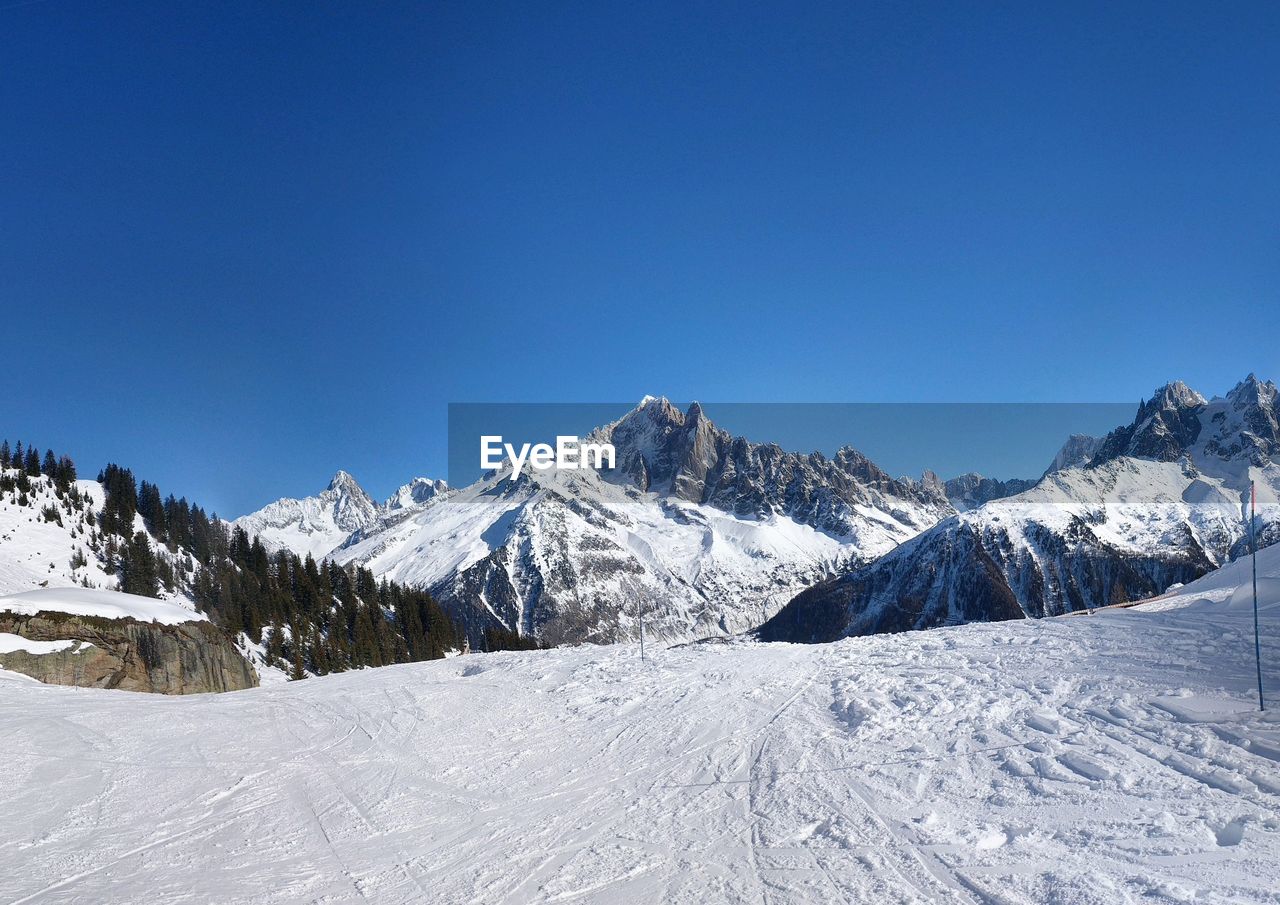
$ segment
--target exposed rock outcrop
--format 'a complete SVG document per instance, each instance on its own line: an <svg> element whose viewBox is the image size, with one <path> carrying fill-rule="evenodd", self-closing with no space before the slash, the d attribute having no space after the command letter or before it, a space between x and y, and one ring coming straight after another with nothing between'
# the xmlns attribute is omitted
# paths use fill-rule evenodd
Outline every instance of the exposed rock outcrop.
<svg viewBox="0 0 1280 905"><path fill-rule="evenodd" d="M943 484L944 492L954 507L960 512L975 508L993 500L1008 497L1024 491L1035 485L1035 481L1023 479L1011 479L1003 481L973 473L968 473L948 480ZM932 484L938 480L932 472L926 472L925 483Z"/></svg>
<svg viewBox="0 0 1280 905"><path fill-rule="evenodd" d="M38 642L73 640L81 643L41 654L18 649L0 654L0 667L25 674L46 683L172 694L191 694L237 690L257 686L258 678L252 667L218 628L206 620L169 624L48 612L26 615L0 611L0 631Z"/></svg>

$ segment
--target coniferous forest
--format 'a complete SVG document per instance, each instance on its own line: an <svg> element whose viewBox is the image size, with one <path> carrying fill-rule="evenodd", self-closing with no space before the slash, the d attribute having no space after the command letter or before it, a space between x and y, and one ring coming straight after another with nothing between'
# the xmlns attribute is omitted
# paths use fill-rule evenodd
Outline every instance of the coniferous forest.
<svg viewBox="0 0 1280 905"><path fill-rule="evenodd" d="M11 494L20 506L28 505L33 481L49 481L58 500L80 521L73 529L84 533L88 547L119 580L119 591L155 597L164 592L188 595L198 608L232 636L242 633L253 643L261 645L266 657L296 678L356 668L435 659L463 646L462 634L428 592L376 579L369 569L300 557L288 551L269 552L260 541L185 499L163 494L155 484L137 480L129 469L110 463L96 476L106 496L99 513L76 485L76 470L71 458L0 440L0 494ZM487 650L526 647L523 638L496 636L485 638ZM41 515L50 521L64 517L56 506Z"/></svg>

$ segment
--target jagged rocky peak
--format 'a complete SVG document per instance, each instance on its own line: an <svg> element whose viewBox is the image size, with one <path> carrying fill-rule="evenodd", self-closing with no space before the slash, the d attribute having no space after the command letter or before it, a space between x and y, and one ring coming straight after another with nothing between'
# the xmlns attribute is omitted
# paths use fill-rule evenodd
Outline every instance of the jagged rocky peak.
<svg viewBox="0 0 1280 905"><path fill-rule="evenodd" d="M683 428L674 435L675 443L672 460L674 467L671 477L671 491L673 496L693 502L701 502L705 496L708 475L714 470L723 455L725 446L733 441L729 435L715 426L705 415L699 403L694 401L686 412Z"/></svg>
<svg viewBox="0 0 1280 905"><path fill-rule="evenodd" d="M1114 431L1105 438L1090 461L1096 465L1121 456L1171 461L1189 454L1194 461L1247 459L1257 466L1269 461L1280 451L1280 424L1277 417L1277 390L1275 384L1250 374L1223 397L1215 397L1211 402L1181 381L1167 384L1140 405L1133 424Z"/></svg>
<svg viewBox="0 0 1280 905"><path fill-rule="evenodd" d="M1209 403L1201 418L1205 424L1204 454L1224 459L1247 458L1253 465L1262 465L1280 453L1280 424L1277 387L1272 381L1260 381L1254 374L1250 374L1221 399L1215 399Z"/></svg>
<svg viewBox="0 0 1280 905"><path fill-rule="evenodd" d="M383 510L394 511L418 508L424 504L449 490L447 482L443 480L423 477L415 477L412 481L400 487L383 505Z"/></svg>
<svg viewBox="0 0 1280 905"><path fill-rule="evenodd" d="M946 495L947 491L946 482L942 479L932 470L926 469L922 474L920 481L921 486L927 490L939 494Z"/></svg>
<svg viewBox="0 0 1280 905"><path fill-rule="evenodd" d="M324 491L316 495L300 499L282 498L255 512L235 520L233 524L258 537L271 549L287 548L301 555L311 555L318 559L325 556L350 535L375 523L379 515L378 507L354 477L341 469L333 477Z"/></svg>
<svg viewBox="0 0 1280 905"><path fill-rule="evenodd" d="M340 469L335 474L328 484L327 489L333 491L363 494L364 492L356 479L350 473Z"/></svg>
<svg viewBox="0 0 1280 905"><path fill-rule="evenodd" d="M609 428L625 424L632 424L639 420L641 416L650 423L661 428L679 427L684 425L685 414L664 396L657 397L646 395L634 409Z"/></svg>
<svg viewBox="0 0 1280 905"><path fill-rule="evenodd" d="M1057 453L1044 473L1046 475L1067 469L1082 466L1088 464L1100 447L1103 439L1084 434L1072 434L1064 443Z"/></svg>
<svg viewBox="0 0 1280 905"><path fill-rule="evenodd" d="M1091 461L1096 464L1124 456L1152 459L1160 461L1174 461L1183 455L1198 439L1202 425L1199 415L1207 403L1203 397L1180 380L1162 386L1150 399L1140 403L1134 422L1130 425L1116 429L1105 437Z"/></svg>
<svg viewBox="0 0 1280 905"><path fill-rule="evenodd" d="M335 526L347 531L354 531L371 523L376 518L377 506L369 495L352 475L340 469L331 480L325 492L321 494L320 500L331 505Z"/></svg>
<svg viewBox="0 0 1280 905"><path fill-rule="evenodd" d="M818 453L790 453L773 443L754 443L717 427L699 403L692 403L684 413L664 398L647 397L639 406L617 421L594 432L594 440L614 443L617 467L609 480L631 484L643 491L710 506L742 516L766 517L778 513L840 536L855 532L860 519L856 507L868 505L888 512L905 526L918 530L953 512L942 488L927 487L913 480L895 480L855 448L844 446L830 460Z"/></svg>
<svg viewBox="0 0 1280 905"><path fill-rule="evenodd" d="M1182 381L1173 381L1158 389L1153 397L1140 405L1138 416L1139 422L1160 412L1176 412L1205 405L1207 401L1203 396Z"/></svg>
<svg viewBox="0 0 1280 905"><path fill-rule="evenodd" d="M1255 374L1251 373L1239 383L1226 396L1237 408L1251 406L1259 406L1275 414L1278 392L1275 382L1261 380Z"/></svg>
<svg viewBox="0 0 1280 905"><path fill-rule="evenodd" d="M615 449L616 473L623 476L641 490L668 494L695 501L700 494L698 475L705 475L705 466L715 454L715 448L729 440L728 434L716 428L696 401L684 413L664 397L646 396L637 407L617 421L596 430L589 437L591 442L611 442Z"/></svg>
<svg viewBox="0 0 1280 905"><path fill-rule="evenodd" d="M947 480L943 486L945 494L955 508L962 512L975 508L993 500L1009 497L1028 489L1036 484L1034 480L1019 479L999 480L972 472Z"/></svg>

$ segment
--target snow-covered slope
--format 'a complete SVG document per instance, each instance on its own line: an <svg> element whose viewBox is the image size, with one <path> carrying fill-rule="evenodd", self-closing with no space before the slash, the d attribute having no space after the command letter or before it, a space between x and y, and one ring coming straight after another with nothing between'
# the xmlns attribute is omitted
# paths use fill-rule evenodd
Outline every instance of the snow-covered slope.
<svg viewBox="0 0 1280 905"><path fill-rule="evenodd" d="M81 501L78 505L58 495L51 480L42 476L30 478L31 491L26 494L0 492L0 595L46 586L88 585L113 589L118 583L116 576L108 573L89 547L94 533L92 517L103 505L103 489L96 481L76 481L74 485ZM0 474L17 475L16 469L0 469ZM18 502L25 496L25 505Z"/></svg>
<svg viewBox="0 0 1280 905"><path fill-rule="evenodd" d="M1171 588L1168 592L1142 606L1150 608L1165 608L1181 606L1201 600L1220 602L1229 600L1238 587L1250 588L1254 570L1252 558L1245 553L1236 559L1192 582ZM1280 542L1258 550L1256 568L1258 580L1280 581ZM1265 601L1265 595L1260 587L1258 597L1260 602Z"/></svg>
<svg viewBox="0 0 1280 905"><path fill-rule="evenodd" d="M942 523L874 563L807 590L762 628L762 636L774 640L808 641L969 621L1048 615L1151 597L1173 584L1189 582L1243 551L1250 480L1257 482L1261 542L1280 538L1280 467L1273 458L1280 449L1276 387L1250 376L1224 397L1208 401L1181 383L1169 384L1140 406L1135 421L1102 439L1088 464L1050 472L1033 488L1012 497L996 500Z"/></svg>
<svg viewBox="0 0 1280 905"><path fill-rule="evenodd" d="M221 695L166 699L0 678L0 814L0 882L6 902L133 903L176 897L224 903L366 902L388 905L428 902L743 903L911 903L1105 905L1113 903L1276 903L1280 879L1280 724L1255 712L1250 620L1220 606L1155 613L1118 610L1085 617L959 627L810 646L709 643L655 651L641 664L632 645L476 656L357 672ZM1280 610L1263 612L1267 683L1280 690Z"/></svg>
<svg viewBox="0 0 1280 905"><path fill-rule="evenodd" d="M115 591L120 587L120 578L110 560L112 551L127 545L125 533L104 535L100 521L106 493L97 481L75 480L61 494L51 478L43 475L25 477L30 491L13 490L6 492L0 487L0 595L45 588L85 588ZM150 533L143 518L136 513L128 533L146 535L153 555L167 565L179 579L190 580L194 564L184 550L170 551ZM191 602L175 589L160 587L158 594L167 601L191 609ZM11 478L19 474L17 469L0 469L0 474Z"/></svg>
<svg viewBox="0 0 1280 905"><path fill-rule="evenodd" d="M625 417L592 433L592 441L614 443L618 468L601 473L589 470L523 474L515 483L503 472L429 501L408 518L375 524L332 554L339 562L357 561L395 582L429 588L466 626L473 639L493 624L551 643L603 642L632 637L643 609L648 629L660 638L685 639L738 632L761 623L799 589L851 562L867 562L953 512L941 490L890 478L855 450L844 448L834 458L788 453L773 445L754 444L718 429L696 403L684 414L663 399L648 399Z"/></svg>

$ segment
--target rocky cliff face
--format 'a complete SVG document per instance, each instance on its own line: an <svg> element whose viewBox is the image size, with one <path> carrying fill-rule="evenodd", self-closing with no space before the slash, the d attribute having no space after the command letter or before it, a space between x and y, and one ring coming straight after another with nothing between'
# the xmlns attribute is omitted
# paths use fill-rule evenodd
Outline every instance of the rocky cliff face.
<svg viewBox="0 0 1280 905"><path fill-rule="evenodd" d="M965 511L975 508L993 500L1008 497L1024 491L1035 485L1035 481L1023 479L1000 480L983 476L976 473L969 473L947 480L943 485L945 494L957 511ZM931 473L926 473L924 482L927 486L936 484L937 478Z"/></svg>
<svg viewBox="0 0 1280 905"><path fill-rule="evenodd" d="M37 651L54 646L38 642L74 642L56 650L38 653L21 649L0 653L0 666L51 684L106 688L168 694L190 694L229 691L253 687L259 683L255 672L222 632L206 620L169 624L49 612L27 615L4 612L0 614L0 631L38 643L30 646Z"/></svg>
<svg viewBox="0 0 1280 905"><path fill-rule="evenodd" d="M1104 438L1091 460L1091 464L1098 464L1124 456L1162 461L1176 461L1197 439L1202 428L1199 414L1207 404L1205 398L1181 381L1177 381L1162 388L1150 399L1140 404L1136 418L1132 424L1119 428Z"/></svg>
<svg viewBox="0 0 1280 905"><path fill-rule="evenodd" d="M592 442L612 442L618 455L617 467L608 479L630 483L641 491L711 507L742 517L761 518L780 515L836 536L857 536L872 509L898 525L903 536L911 536L954 512L943 488L893 478L852 446L841 447L831 459L817 452L807 454L788 452L776 444L752 442L716 427L696 401L683 413L665 399L648 399L625 417L592 433Z"/></svg>
<svg viewBox="0 0 1280 905"><path fill-rule="evenodd" d="M1045 472L1046 475L1069 468L1087 465L1097 451L1103 439L1083 434L1072 434L1059 450Z"/></svg>

